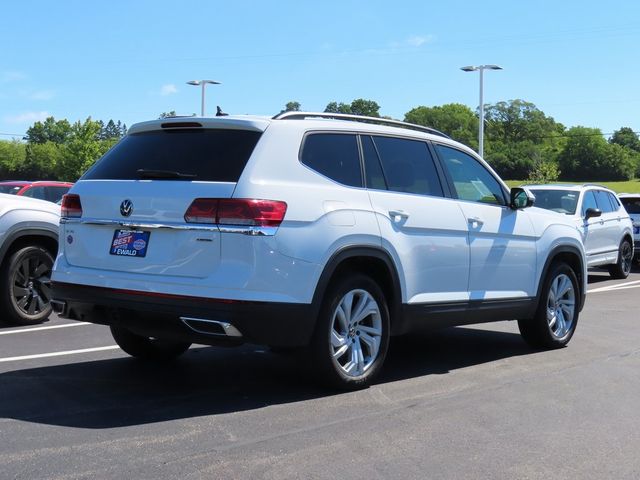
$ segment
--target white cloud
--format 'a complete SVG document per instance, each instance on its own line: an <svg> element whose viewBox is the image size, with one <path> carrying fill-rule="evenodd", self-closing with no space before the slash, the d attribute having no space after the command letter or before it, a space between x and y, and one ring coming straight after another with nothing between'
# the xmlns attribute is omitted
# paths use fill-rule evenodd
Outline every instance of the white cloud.
<svg viewBox="0 0 640 480"><path fill-rule="evenodd" d="M413 35L406 39L406 43L411 46L415 47L419 47L427 43L429 43L434 40L433 39L433 35Z"/></svg>
<svg viewBox="0 0 640 480"><path fill-rule="evenodd" d="M50 90L43 90L39 91L35 91L28 95L28 98L32 100L49 100L53 98L54 96L54 92Z"/></svg>
<svg viewBox="0 0 640 480"><path fill-rule="evenodd" d="M0 75L0 82L5 83L14 82L24 80L28 78L27 75L22 72L16 71L3 71Z"/></svg>
<svg viewBox="0 0 640 480"><path fill-rule="evenodd" d="M8 123L16 124L31 123L38 121L44 121L48 117L52 115L46 111L41 111L39 112L25 112L17 115L11 116L5 116L4 120Z"/></svg>
<svg viewBox="0 0 640 480"><path fill-rule="evenodd" d="M178 92L177 87L173 84L166 84L162 86L160 91L160 95L165 96L166 96L177 93Z"/></svg>

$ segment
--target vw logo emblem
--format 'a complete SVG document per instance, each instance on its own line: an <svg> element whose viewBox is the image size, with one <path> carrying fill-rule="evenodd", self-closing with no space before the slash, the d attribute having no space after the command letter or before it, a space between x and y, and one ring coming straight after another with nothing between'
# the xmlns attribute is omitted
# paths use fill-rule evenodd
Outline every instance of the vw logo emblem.
<svg viewBox="0 0 640 480"><path fill-rule="evenodd" d="M121 203L120 208L120 212L122 216L126 217L130 216L133 211L133 204L131 200L127 199Z"/></svg>

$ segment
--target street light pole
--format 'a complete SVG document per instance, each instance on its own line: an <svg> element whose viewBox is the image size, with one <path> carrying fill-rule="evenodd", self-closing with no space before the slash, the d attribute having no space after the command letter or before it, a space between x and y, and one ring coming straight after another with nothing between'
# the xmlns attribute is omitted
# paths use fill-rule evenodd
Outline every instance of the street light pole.
<svg viewBox="0 0 640 480"><path fill-rule="evenodd" d="M185 83L196 86L201 85L201 116L204 117L205 115L205 90L206 84L218 84L222 83L217 81L211 80L192 80Z"/></svg>
<svg viewBox="0 0 640 480"><path fill-rule="evenodd" d="M483 88L483 74L484 70L502 70L502 67L495 65L481 65L477 66L471 66L461 67L461 70L468 72L479 71L479 145L478 152L481 157L483 157L484 149L484 111Z"/></svg>

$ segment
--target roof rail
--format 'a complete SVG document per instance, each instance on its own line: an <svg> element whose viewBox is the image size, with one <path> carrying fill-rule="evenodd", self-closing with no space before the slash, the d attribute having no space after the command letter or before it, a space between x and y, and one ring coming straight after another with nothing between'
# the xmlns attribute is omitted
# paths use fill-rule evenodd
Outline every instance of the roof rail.
<svg viewBox="0 0 640 480"><path fill-rule="evenodd" d="M415 130L448 138L449 136L438 130L420 125L395 120L373 117L349 114L322 112L310 112L288 111L275 115L272 119L277 120L286 119L303 120L309 118L318 118L343 120L392 126Z"/></svg>

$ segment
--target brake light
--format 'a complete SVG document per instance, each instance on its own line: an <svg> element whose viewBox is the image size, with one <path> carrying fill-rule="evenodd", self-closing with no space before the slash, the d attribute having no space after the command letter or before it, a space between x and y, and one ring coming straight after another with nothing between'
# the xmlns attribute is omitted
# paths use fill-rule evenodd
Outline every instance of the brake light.
<svg viewBox="0 0 640 480"><path fill-rule="evenodd" d="M61 216L65 218L77 218L82 216L82 207L81 203L80 196L76 194L66 194L62 196L61 211Z"/></svg>
<svg viewBox="0 0 640 480"><path fill-rule="evenodd" d="M193 201L184 216L186 223L207 223L231 226L245 226L276 227L280 225L284 218L288 206L285 202L269 200L247 199L220 199L198 198Z"/></svg>

